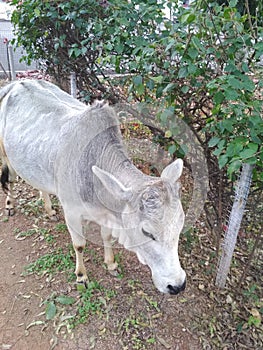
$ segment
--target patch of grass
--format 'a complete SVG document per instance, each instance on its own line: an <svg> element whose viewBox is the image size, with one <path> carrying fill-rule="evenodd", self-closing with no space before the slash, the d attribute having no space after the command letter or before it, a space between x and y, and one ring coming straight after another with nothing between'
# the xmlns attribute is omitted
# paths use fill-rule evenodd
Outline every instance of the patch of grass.
<svg viewBox="0 0 263 350"><path fill-rule="evenodd" d="M77 309L76 316L70 320L71 327L74 328L78 325L86 322L89 316L95 314L99 315L105 312L107 305L111 298L113 298L116 294L116 292L105 288L96 281L95 280L89 282L86 289L81 293L79 301L77 305Z"/></svg>
<svg viewBox="0 0 263 350"><path fill-rule="evenodd" d="M247 288L247 289L243 291L243 295L248 299L254 302L258 302L259 300L259 295L258 297L259 291L259 286L258 288L257 284L252 284L252 285Z"/></svg>
<svg viewBox="0 0 263 350"><path fill-rule="evenodd" d="M52 275L56 272L61 271L69 271L74 269L75 265L74 261L73 263L72 255L71 251L67 251L65 254L61 248L58 248L58 249L51 253L43 255L34 262L25 267L25 274L35 273L39 275L49 274Z"/></svg>
<svg viewBox="0 0 263 350"><path fill-rule="evenodd" d="M95 315L100 318L104 317L104 318L108 319L108 305L111 299L116 296L116 292L105 288L101 284L94 280L88 283L87 287L83 292L79 293L74 292L73 296L62 294L58 294L54 291L40 306L45 306L45 311L41 314L45 315L46 322L51 321L56 329L56 333L58 333L62 327L65 327L70 334L79 324L84 324L90 316Z"/></svg>
<svg viewBox="0 0 263 350"><path fill-rule="evenodd" d="M123 258L122 260L122 253L120 252L114 255L114 260L118 265L118 272L119 272L117 276L120 280L121 279L124 277L124 266L122 262Z"/></svg>
<svg viewBox="0 0 263 350"><path fill-rule="evenodd" d="M42 213L43 207L43 200L41 199L36 199L28 201L27 199L19 199L19 200L17 208L20 209L21 213L25 214L27 216L38 216Z"/></svg>
<svg viewBox="0 0 263 350"><path fill-rule="evenodd" d="M128 282L129 287L130 287L134 290L138 289L136 288L141 288L141 282L138 280L133 279L129 279Z"/></svg>
<svg viewBox="0 0 263 350"><path fill-rule="evenodd" d="M154 336L152 336L151 328L149 322L148 318L142 314L136 315L130 315L123 321L122 326L122 332L125 333L125 339L129 339L129 343L132 345L132 349L141 350L149 348L149 344L155 344L156 340Z"/></svg>
<svg viewBox="0 0 263 350"><path fill-rule="evenodd" d="M63 223L59 223L55 226L55 230L58 232L62 233L66 233L68 232L67 225Z"/></svg>

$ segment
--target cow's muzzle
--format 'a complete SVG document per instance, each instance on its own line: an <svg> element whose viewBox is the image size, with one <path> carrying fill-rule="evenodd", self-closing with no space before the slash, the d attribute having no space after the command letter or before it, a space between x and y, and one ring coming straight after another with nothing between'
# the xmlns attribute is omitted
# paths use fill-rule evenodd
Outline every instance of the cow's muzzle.
<svg viewBox="0 0 263 350"><path fill-rule="evenodd" d="M179 286L173 286L169 284L167 287L168 290L171 295L175 295L181 292L182 291L184 291L186 286L186 280L185 280L182 285L178 287Z"/></svg>

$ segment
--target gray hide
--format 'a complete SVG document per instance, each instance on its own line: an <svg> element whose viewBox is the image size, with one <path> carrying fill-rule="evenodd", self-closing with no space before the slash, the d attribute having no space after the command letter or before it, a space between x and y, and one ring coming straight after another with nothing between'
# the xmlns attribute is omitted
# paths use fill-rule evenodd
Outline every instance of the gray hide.
<svg viewBox="0 0 263 350"><path fill-rule="evenodd" d="M0 145L4 166L9 168L10 182L16 173L31 185L44 193L44 198L49 201L47 193L55 194L60 200L76 254L76 273L78 282L86 284L87 276L83 261L83 249L86 242L82 224L93 221L100 225L105 251L105 261L110 271L116 269L111 244L111 237L116 238L126 248L136 253L140 261L150 267L154 284L161 292L176 294L185 288L185 271L181 268L178 256L178 239L184 223L184 215L179 196L179 180L184 165L180 159L165 168L160 178L150 177L140 172L127 157L122 142L117 119L114 110L106 104L99 102L87 107L49 82L24 80L10 84L0 91ZM9 203L12 198L11 187L9 193Z"/></svg>

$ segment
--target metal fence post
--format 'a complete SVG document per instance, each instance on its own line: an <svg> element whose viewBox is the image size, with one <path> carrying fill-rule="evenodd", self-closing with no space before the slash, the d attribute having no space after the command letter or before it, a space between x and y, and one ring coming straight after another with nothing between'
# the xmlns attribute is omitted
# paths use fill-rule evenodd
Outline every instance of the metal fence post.
<svg viewBox="0 0 263 350"><path fill-rule="evenodd" d="M10 65L11 75L11 79L12 81L16 80L16 74L14 66L14 60L13 51L13 47L10 45L8 45L8 53Z"/></svg>

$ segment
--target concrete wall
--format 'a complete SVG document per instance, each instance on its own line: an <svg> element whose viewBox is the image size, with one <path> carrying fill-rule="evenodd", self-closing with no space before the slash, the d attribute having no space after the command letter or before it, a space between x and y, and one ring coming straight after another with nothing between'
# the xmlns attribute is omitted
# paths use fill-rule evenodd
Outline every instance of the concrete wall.
<svg viewBox="0 0 263 350"><path fill-rule="evenodd" d="M9 41L10 40L14 37L12 30L12 25L10 21L6 20L1 20L0 18L0 61L6 71L9 71L7 57L7 46L8 45L4 44L4 40L6 37ZM24 62L20 62L21 57L27 53L20 48L15 50L14 51L14 62L15 70L16 72L21 71L36 69L37 67L37 63L33 63L31 66L27 66ZM3 73L1 66L0 67L0 73Z"/></svg>

